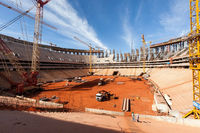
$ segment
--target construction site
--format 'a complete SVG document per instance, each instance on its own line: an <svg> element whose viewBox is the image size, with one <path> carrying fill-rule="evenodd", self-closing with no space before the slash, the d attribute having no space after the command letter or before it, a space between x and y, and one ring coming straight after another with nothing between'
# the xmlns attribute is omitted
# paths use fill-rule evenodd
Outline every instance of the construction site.
<svg viewBox="0 0 200 133"><path fill-rule="evenodd" d="M56 28L42 21L43 17L43 7L52 1L35 0L36 6L35 20L34 38L32 42L6 35L0 33L0 115L1 119L0 132L5 133L22 132L45 132L49 133L58 132L92 132L96 133L109 132L138 133L179 132L183 133L190 132L198 132L200 129L200 62L200 47L199 2L198 0L189 0L190 8L190 34L158 43L146 42L144 35L141 35L142 45L139 49L131 49L131 52L124 53L118 52L114 49L106 50L99 48L95 48L89 43L74 36L73 38L78 42L88 47L88 49L77 49L65 48L54 45L45 45L41 43L42 29L42 25L52 28ZM24 12L1 1L0 6L4 7L19 13L17 17L0 27L0 31L9 26L16 21L23 17L31 17L28 10Z"/></svg>

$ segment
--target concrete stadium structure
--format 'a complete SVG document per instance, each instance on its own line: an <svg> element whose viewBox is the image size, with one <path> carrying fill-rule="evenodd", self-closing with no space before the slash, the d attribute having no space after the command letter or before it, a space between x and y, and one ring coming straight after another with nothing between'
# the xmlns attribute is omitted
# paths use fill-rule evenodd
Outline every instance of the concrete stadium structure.
<svg viewBox="0 0 200 133"><path fill-rule="evenodd" d="M192 108L192 77L191 70L189 70L188 53L188 47L187 43L183 37L171 40L158 44L151 45L150 48L146 48L145 56L142 52L144 50L139 51L137 48L134 53L133 49L131 53L126 53L122 54L116 53L113 49L113 53L105 51L97 50L92 51L92 69L95 75L100 75L107 76L111 75L128 76L136 76L140 75L143 71L143 63L142 58L146 58L146 73L150 76L147 80L151 80L154 85L156 90L159 90L159 92L163 98L165 103L169 108L169 113L171 109L179 112L177 113L185 113ZM44 83L51 81L62 81L66 79L83 76L87 76L89 69L89 50L67 49L54 46L40 45L39 52L40 50L40 65L39 82ZM18 39L3 35L1 37L19 60L22 65L26 70L30 70L32 46L32 43ZM17 73L13 67L9 62L6 57L1 55L0 60L1 60L0 69L0 88L9 88L10 86L9 82L5 79L6 72L4 68L7 66L11 73L17 75L10 78L15 81L19 81L20 79ZM166 94L173 103L169 105L165 97Z"/></svg>

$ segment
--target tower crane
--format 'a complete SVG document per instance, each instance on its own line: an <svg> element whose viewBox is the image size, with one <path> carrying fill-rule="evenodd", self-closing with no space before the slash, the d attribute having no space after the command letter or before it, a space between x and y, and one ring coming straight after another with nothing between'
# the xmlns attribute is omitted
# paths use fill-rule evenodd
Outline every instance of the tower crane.
<svg viewBox="0 0 200 133"><path fill-rule="evenodd" d="M44 2L41 0L36 0L37 4L37 6L35 18L35 23L34 36L33 47L32 58L32 62L31 69L32 73L38 73L38 70L39 56L38 43L41 42L42 36L42 23L40 22L43 22L43 9L44 5L48 3L51 0L45 0Z"/></svg>
<svg viewBox="0 0 200 133"><path fill-rule="evenodd" d="M190 4L190 32L188 36L189 52L189 57L190 69L192 69L193 83L193 104L194 108L189 112L185 115L183 117L185 118L193 114L195 119L200 119L200 37L199 33L200 29L199 18L200 12L199 7L200 3L199 0L189 0Z"/></svg>
<svg viewBox="0 0 200 133"><path fill-rule="evenodd" d="M23 14L24 12L14 7L8 5L2 2L0 2L0 6L1 5L7 8L19 13L19 14ZM41 21L41 23L55 30L57 30L57 28L56 27L46 23L47 22ZM26 16L34 20L35 20L35 18L27 13L25 13L24 16ZM40 0L36 0L36 2L38 1L42 1Z"/></svg>
<svg viewBox="0 0 200 133"><path fill-rule="evenodd" d="M35 18L35 22L34 39L33 45L32 60L31 71L30 73L26 72L22 66L19 62L18 58L15 55L9 48L1 38L0 39L0 52L7 57L10 62L19 74L21 76L22 80L20 83L14 83L13 82L12 87L14 86L16 89L16 93L22 94L24 89L24 87L30 86L34 86L37 84L38 68L38 61L39 55L38 46L38 42L42 40L41 39L42 33L41 34L42 28L42 22L41 24L43 17L43 6L49 2L51 0L47 0L43 2L42 0L36 0L37 4L37 8Z"/></svg>
<svg viewBox="0 0 200 133"><path fill-rule="evenodd" d="M13 53L1 38L0 39L0 51L3 55L7 57L9 61L16 70L20 76L22 80L20 83L12 82L8 77L8 80L11 84L11 88L16 88L16 93L18 94L22 94L23 92L24 87L31 86L33 86L37 84L37 77L38 73L27 73L24 69L20 63L18 59L15 55L14 52Z"/></svg>
<svg viewBox="0 0 200 133"><path fill-rule="evenodd" d="M144 34L142 34L142 38L143 48L143 73L146 73L145 68L146 67L145 62L146 58L145 60L145 46L148 42L151 46L152 41L151 43L151 41L147 42L145 41Z"/></svg>
<svg viewBox="0 0 200 133"><path fill-rule="evenodd" d="M9 26L21 18L28 13L33 9L33 7L28 10L19 15L7 23L3 25L0 27L0 31L1 31Z"/></svg>
<svg viewBox="0 0 200 133"><path fill-rule="evenodd" d="M89 47L89 53L90 51L89 60L89 66L90 64L89 70L89 74L92 75L93 74L92 69L92 50L94 50L94 49L91 44L89 44L83 41L76 37L73 38L85 45Z"/></svg>

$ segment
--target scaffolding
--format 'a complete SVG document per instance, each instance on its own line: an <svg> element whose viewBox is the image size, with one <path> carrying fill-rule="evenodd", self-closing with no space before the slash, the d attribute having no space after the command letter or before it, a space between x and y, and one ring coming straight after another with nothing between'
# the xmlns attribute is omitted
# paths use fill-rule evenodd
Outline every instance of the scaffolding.
<svg viewBox="0 0 200 133"><path fill-rule="evenodd" d="M200 31L199 22L199 12L200 14L199 7L199 0L190 0L190 28L191 32L189 34L188 45L189 43L189 57L190 69L192 69L193 79L193 104L194 108L184 116L183 117L185 118L189 116L190 115L194 115L195 120L196 119L200 119L200 42L199 29Z"/></svg>

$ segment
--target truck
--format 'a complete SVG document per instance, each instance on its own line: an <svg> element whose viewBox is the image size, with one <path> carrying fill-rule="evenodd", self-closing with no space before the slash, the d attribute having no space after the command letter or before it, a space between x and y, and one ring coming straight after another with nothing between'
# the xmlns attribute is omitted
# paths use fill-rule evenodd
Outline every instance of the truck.
<svg viewBox="0 0 200 133"><path fill-rule="evenodd" d="M110 92L104 91L106 90L103 90L99 91L96 95L96 100L100 102L103 101L105 101L110 100L110 96L111 96Z"/></svg>

